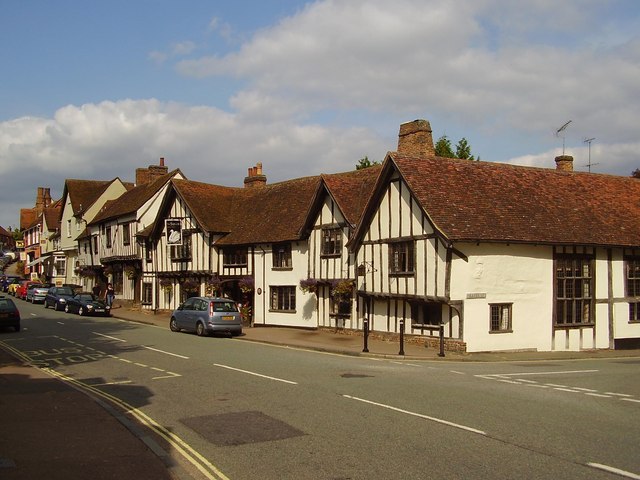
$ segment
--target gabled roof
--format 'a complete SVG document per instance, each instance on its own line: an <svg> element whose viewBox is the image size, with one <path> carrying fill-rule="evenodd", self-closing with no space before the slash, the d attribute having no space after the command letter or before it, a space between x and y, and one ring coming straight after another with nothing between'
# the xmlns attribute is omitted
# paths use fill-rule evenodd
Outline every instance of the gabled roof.
<svg viewBox="0 0 640 480"><path fill-rule="evenodd" d="M106 202L99 212L89 224L92 225L114 218L129 214L134 213L169 181L177 174L182 174L178 168L167 174L160 176L153 181L149 183L133 187L116 199Z"/></svg>
<svg viewBox="0 0 640 480"><path fill-rule="evenodd" d="M330 193L348 222L352 225L356 225L359 221L368 200L372 192L382 168L381 165L375 165L370 167L358 170L335 174L326 174L322 175L322 179Z"/></svg>
<svg viewBox="0 0 640 480"><path fill-rule="evenodd" d="M61 213L60 202L56 202L54 207L45 208L43 213L44 221L48 231L53 232L59 229L61 218Z"/></svg>
<svg viewBox="0 0 640 480"><path fill-rule="evenodd" d="M104 192L116 179L107 181L91 180L66 179L62 198L69 197L74 215L87 210ZM133 185L124 183L125 188L129 189Z"/></svg>
<svg viewBox="0 0 640 480"><path fill-rule="evenodd" d="M299 239L309 210L320 181L320 176L296 179L258 187L250 188L225 187L184 180L172 180L176 193L184 200L202 228L211 233L227 234L218 241L218 245L240 245L286 241Z"/></svg>
<svg viewBox="0 0 640 480"><path fill-rule="evenodd" d="M640 181L634 178L579 172L567 172L549 169L517 166L506 164L434 157L418 158L389 152L376 191L378 196L393 172L397 171L437 230L450 241L514 242L540 244L566 244L614 246L640 246ZM366 216L370 219L379 200L372 198L367 207ZM355 237L360 238L367 226L360 225Z"/></svg>

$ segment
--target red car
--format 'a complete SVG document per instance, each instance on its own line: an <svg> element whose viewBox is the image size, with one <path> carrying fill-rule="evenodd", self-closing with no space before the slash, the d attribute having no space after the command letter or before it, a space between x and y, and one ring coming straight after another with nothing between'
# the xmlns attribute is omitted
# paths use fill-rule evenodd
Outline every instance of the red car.
<svg viewBox="0 0 640 480"><path fill-rule="evenodd" d="M16 289L15 293L15 297L19 298L23 300L26 300L27 291L30 286L36 284L36 285L40 285L42 283L38 281L26 280L21 282L19 286Z"/></svg>

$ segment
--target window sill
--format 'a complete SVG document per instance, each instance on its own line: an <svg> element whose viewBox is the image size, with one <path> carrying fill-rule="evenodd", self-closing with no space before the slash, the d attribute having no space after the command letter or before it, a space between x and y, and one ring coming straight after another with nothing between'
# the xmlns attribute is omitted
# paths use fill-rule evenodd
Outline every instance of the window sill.
<svg viewBox="0 0 640 480"><path fill-rule="evenodd" d="M341 253L333 254L323 253L325 254L321 254L320 256L321 260L323 258L339 258L341 257Z"/></svg>
<svg viewBox="0 0 640 480"><path fill-rule="evenodd" d="M562 330L565 329L570 329L589 328L593 328L595 327L595 323L583 323L581 324L555 324L553 325L554 329Z"/></svg>
<svg viewBox="0 0 640 480"><path fill-rule="evenodd" d="M272 267L272 271L292 271L293 269L293 267Z"/></svg>
<svg viewBox="0 0 640 480"><path fill-rule="evenodd" d="M491 335L496 334L504 334L513 333L513 330L511 329L507 330L499 330L491 331L491 329L488 333Z"/></svg>
<svg viewBox="0 0 640 480"><path fill-rule="evenodd" d="M389 277L413 277L415 276L415 272L390 272L389 275Z"/></svg>
<svg viewBox="0 0 640 480"><path fill-rule="evenodd" d="M187 262L192 260L191 257L187 257L183 258L172 258L171 261L176 263L183 262Z"/></svg>
<svg viewBox="0 0 640 480"><path fill-rule="evenodd" d="M283 310L269 309L269 312L272 313L282 313L295 314L296 312L296 310Z"/></svg>

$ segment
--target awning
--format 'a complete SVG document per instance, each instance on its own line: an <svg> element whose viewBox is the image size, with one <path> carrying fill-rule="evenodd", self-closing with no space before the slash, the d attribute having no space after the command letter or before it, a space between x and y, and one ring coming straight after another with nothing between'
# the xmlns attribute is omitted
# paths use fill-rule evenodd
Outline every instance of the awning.
<svg viewBox="0 0 640 480"><path fill-rule="evenodd" d="M47 257L39 257L37 258L31 262L28 263L29 268L30 267L40 263L47 259L45 258Z"/></svg>

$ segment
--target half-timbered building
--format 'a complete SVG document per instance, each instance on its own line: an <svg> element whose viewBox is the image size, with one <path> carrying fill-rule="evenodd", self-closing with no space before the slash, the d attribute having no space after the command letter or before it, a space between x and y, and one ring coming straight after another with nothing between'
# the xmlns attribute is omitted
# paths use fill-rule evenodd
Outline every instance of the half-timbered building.
<svg viewBox="0 0 640 480"><path fill-rule="evenodd" d="M358 271L357 287L360 321L369 320L371 330L429 335L430 329L443 323L448 347L471 351L522 350L570 350L620 347L640 338L639 293L640 281L640 183L637 179L572 171L572 157L557 157L558 170L435 157L429 122L417 121L401 126L398 152L389 152L364 214L349 246L357 255Z"/></svg>

